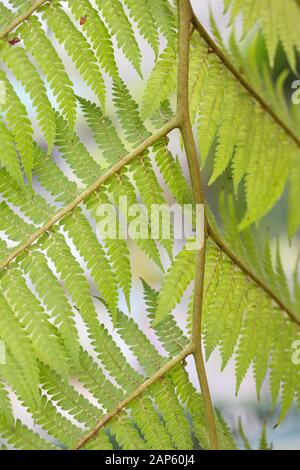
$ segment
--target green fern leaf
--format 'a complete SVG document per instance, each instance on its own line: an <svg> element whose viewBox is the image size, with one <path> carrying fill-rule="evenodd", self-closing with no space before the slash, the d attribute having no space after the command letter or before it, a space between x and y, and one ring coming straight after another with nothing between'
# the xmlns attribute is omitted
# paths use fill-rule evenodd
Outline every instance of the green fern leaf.
<svg viewBox="0 0 300 470"><path fill-rule="evenodd" d="M110 74L112 78L117 80L119 76L117 66L115 59L112 41L109 33L105 25L98 14L97 10L94 9L88 0L77 0L73 1L69 0L68 3L71 11L79 23L81 19L85 19L81 22L82 29L91 43L96 56L103 70Z"/></svg>
<svg viewBox="0 0 300 470"><path fill-rule="evenodd" d="M62 9L59 4L47 4L44 8L43 17L55 35L59 43L61 43L65 48L68 54L72 59L75 65L86 82L91 88L99 100L102 106L105 107L105 90L104 81L101 74L95 57L88 42L81 32L75 27L66 13Z"/></svg>
<svg viewBox="0 0 300 470"><path fill-rule="evenodd" d="M133 66L136 71L142 76L141 65L141 53L135 37L133 29L124 11L122 4L117 0L96 0L96 3L104 18L113 36L115 36L118 46L124 53L124 54Z"/></svg>
<svg viewBox="0 0 300 470"><path fill-rule="evenodd" d="M160 106L169 96L171 91L173 91L176 87L176 71L177 65L176 54L174 46L168 46L159 57L151 74L150 78L147 83L143 98L142 115L144 117L151 117Z"/></svg>
<svg viewBox="0 0 300 470"><path fill-rule="evenodd" d="M202 165L204 165L211 147L214 141L219 125L220 115L221 115L224 96L224 70L220 63L215 59L211 59L208 75L202 90L199 112L199 121L198 130L200 150L201 152Z"/></svg>
<svg viewBox="0 0 300 470"><path fill-rule="evenodd" d="M11 69L18 81L20 81L29 95L36 110L38 121L48 145L48 153L51 153L54 143L56 128L53 110L50 102L48 98L45 86L37 71L27 56L24 49L20 47L11 48L7 45L2 47L1 54L2 61Z"/></svg>
<svg viewBox="0 0 300 470"><path fill-rule="evenodd" d="M15 180L17 184L21 186L24 184L23 179L23 175L20 166L20 164L16 150L14 146L14 140L12 135L6 127L1 121L0 124L0 138L1 166L4 166L9 174L10 174L11 178Z"/></svg>
<svg viewBox="0 0 300 470"><path fill-rule="evenodd" d="M32 16L27 23L23 23L19 30L19 32L23 40L26 50L31 53L48 81L62 113L72 128L74 126L76 118L76 99L73 90L73 86L66 72L63 64L55 49L43 31L42 26L37 17Z"/></svg>
<svg viewBox="0 0 300 470"><path fill-rule="evenodd" d="M114 314L116 313L116 308L118 299L118 295L116 281L112 272L111 271L109 263L105 254L90 226L88 222L80 211L76 210L73 214L63 220L62 225L72 239L79 252L83 257L101 294Z"/></svg>
<svg viewBox="0 0 300 470"><path fill-rule="evenodd" d="M171 313L176 304L179 303L186 289L194 277L195 255L194 251L184 248L176 257L173 263L169 269L160 292L155 320L155 324L157 324Z"/></svg>
<svg viewBox="0 0 300 470"><path fill-rule="evenodd" d="M2 70L0 70L0 78L5 87L6 98L5 102L1 105L1 110L5 112L6 121L13 135L16 148L20 156L21 164L28 179L31 180L31 172L33 164L33 130L25 107L17 96ZM4 134L3 138L5 138Z"/></svg>
<svg viewBox="0 0 300 470"><path fill-rule="evenodd" d="M26 335L25 331L15 318L11 309L2 294L0 300L1 317L0 321L1 329L1 339L6 343L7 347L32 385L32 388L34 392L34 396L37 402L39 401L38 384L39 383L37 362L33 350L32 344Z"/></svg>

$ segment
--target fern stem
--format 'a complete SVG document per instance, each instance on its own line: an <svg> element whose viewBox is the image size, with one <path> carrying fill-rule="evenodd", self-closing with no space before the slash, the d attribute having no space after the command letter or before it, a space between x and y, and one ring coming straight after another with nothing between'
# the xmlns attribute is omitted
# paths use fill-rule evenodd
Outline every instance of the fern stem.
<svg viewBox="0 0 300 470"><path fill-rule="evenodd" d="M63 208L47 221L42 227L37 230L23 243L13 250L11 252L0 264L0 269L6 268L14 259L27 249L41 236L52 228L55 224L72 211L89 196L94 192L111 177L120 171L124 167L155 143L165 136L175 128L179 127L179 122L177 117L174 118L157 132L146 139L135 149L127 155L119 160L118 162L102 175L90 186L81 193L69 204Z"/></svg>
<svg viewBox="0 0 300 470"><path fill-rule="evenodd" d="M208 226L208 231L210 236L219 247L233 262L236 265L254 282L267 293L270 297L290 318L296 325L300 327L300 320L295 313L272 291L263 280L248 268L238 256L234 254L222 239L214 230L211 226Z"/></svg>
<svg viewBox="0 0 300 470"><path fill-rule="evenodd" d="M178 75L178 95L177 110L181 120L181 130L187 158L191 180L195 203L198 204L204 204L204 195L198 157L191 124L189 106L189 57L190 35L191 23L193 15L192 8L189 0L178 0L179 16L179 52ZM208 383L202 349L202 308L203 300L206 245L204 241L204 246L198 251L196 260L193 314L192 343L195 363L205 407L205 411L211 447L214 451L219 449L214 411ZM206 229L206 221L204 229Z"/></svg>
<svg viewBox="0 0 300 470"><path fill-rule="evenodd" d="M182 352L167 363L159 370L142 384L133 391L128 397L118 404L118 405L114 410L107 414L97 423L95 427L91 430L83 437L79 441L75 446L73 450L79 450L92 438L107 424L125 408L134 400L144 393L148 388L160 379L165 375L179 363L183 361L187 356L191 355L193 351L191 345L190 345L182 351Z"/></svg>
<svg viewBox="0 0 300 470"><path fill-rule="evenodd" d="M274 120L292 139L299 148L300 146L300 140L298 137L272 109L259 93L255 90L235 67L226 56L223 52L214 41L208 33L195 15L193 14L192 22L202 38L203 38L211 50L217 55L219 59L238 81L246 90Z"/></svg>
<svg viewBox="0 0 300 470"><path fill-rule="evenodd" d="M29 18L37 9L45 3L51 0L37 0L25 11L20 15L14 19L11 23L0 32L0 40L4 38L8 34L12 31L23 22Z"/></svg>

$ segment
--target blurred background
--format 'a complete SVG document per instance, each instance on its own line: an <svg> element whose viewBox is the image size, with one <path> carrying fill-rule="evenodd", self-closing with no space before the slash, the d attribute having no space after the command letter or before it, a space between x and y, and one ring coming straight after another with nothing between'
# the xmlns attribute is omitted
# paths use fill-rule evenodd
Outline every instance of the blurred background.
<svg viewBox="0 0 300 470"><path fill-rule="evenodd" d="M300 415L296 408L291 411L282 425L278 429L273 429L275 423L278 410L272 411L270 401L267 378L259 403L256 396L256 390L251 370L243 382L239 395L235 396L234 364L232 360L223 373L220 372L221 364L219 355L216 351L212 356L207 365L208 376L214 403L220 410L227 420L238 439L238 420L242 420L243 425L252 446L257 448L263 423L267 423L268 441L273 443L275 449L300 449ZM151 265L141 252L133 244L131 251L135 282L132 294L132 314L147 334L154 342L145 311L145 306L141 303L142 287L139 278L143 277L154 287L160 285L162 276L158 269ZM286 220L287 205L285 195L280 202L264 220L261 229L262 235L267 229L273 244L279 239L286 271L290 280L300 248L300 238L296 239L292 246L287 243ZM143 67L144 79L140 79L119 50L118 55L118 61L122 76L128 85L134 97L137 101L141 99L147 78L154 64L155 58L153 52L144 40L139 36L139 43L143 49ZM226 45L230 32L228 15L223 13L223 0L192 0L195 12L206 29L212 32L210 16L212 14ZM88 90L71 62L61 49L59 45L49 31L49 36L64 58L67 70L74 84L77 93L90 99L95 100L94 96ZM92 138L86 123L83 119L79 119L77 126L78 133L95 159L101 164L103 160ZM217 208L219 190L230 186L230 175L224 175L211 189L207 189L207 197L213 210ZM183 155L177 133L170 134L170 145L174 155L178 154L186 172L185 156ZM283 52L279 50L274 73L272 77L275 83L278 74L289 67ZM189 297L188 292L175 314L184 329L186 319L181 316L186 312ZM19 94L31 110L31 118L35 123L35 116L27 96L21 86L17 84ZM107 77L108 101L107 113L114 119L114 111L111 105L110 88L110 83ZM198 385L192 359L188 365L191 378L198 388ZM289 69L289 77L286 83L286 90L287 100L291 89L291 85L294 78L292 73ZM16 413L30 424L30 418L25 411L21 412L16 400ZM257 61L267 61L262 45L257 55ZM99 305L99 314L110 330L111 325ZM258 36L254 35L245 42L245 47L251 47ZM42 138L36 125L36 137L43 146ZM130 361L137 367L130 353L126 351ZM239 19L235 26L239 36ZM122 300L121 308L127 311L125 304ZM8 4L8 0L4 0L3 4ZM71 180L73 175L68 174Z"/></svg>

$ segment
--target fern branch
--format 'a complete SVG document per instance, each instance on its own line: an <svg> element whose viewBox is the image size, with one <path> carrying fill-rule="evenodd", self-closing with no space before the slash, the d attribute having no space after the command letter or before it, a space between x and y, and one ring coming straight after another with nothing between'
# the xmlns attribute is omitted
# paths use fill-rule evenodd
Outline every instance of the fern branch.
<svg viewBox="0 0 300 470"><path fill-rule="evenodd" d="M127 155L119 160L118 162L102 175L90 186L82 192L70 203L59 211L52 217L40 228L30 235L27 240L11 252L0 264L0 269L6 268L15 258L25 251L40 237L47 232L59 221L72 211L89 196L94 192L110 178L120 171L125 166L137 157L143 153L146 149L154 144L170 132L177 127L179 127L178 118L176 117L168 123L157 132L146 139L135 149Z"/></svg>
<svg viewBox="0 0 300 470"><path fill-rule="evenodd" d="M256 90L249 84L235 67L230 61L219 47L210 36L198 19L194 13L192 21L196 29L199 33L201 37L205 40L210 49L216 54L218 58L232 74L237 80L246 90L260 105L273 119L291 138L295 142L298 147L300 147L300 139L284 122L272 109L268 104Z"/></svg>
<svg viewBox="0 0 300 470"><path fill-rule="evenodd" d="M104 416L89 433L88 433L74 446L74 450L79 450L93 437L109 422L134 400L140 396L152 385L164 376L179 363L181 362L188 356L194 352L191 345L186 348L178 355L167 363L158 371L152 376L134 390L127 398L120 402L114 410Z"/></svg>
<svg viewBox="0 0 300 470"><path fill-rule="evenodd" d="M200 167L190 119L189 100L189 63L190 29L193 15L191 5L189 0L178 0L179 16L179 48L178 71L178 114L181 118L181 129L188 163L195 203L200 205L204 204L204 197ZM214 412L205 367L202 349L202 312L206 246L204 242L204 246L198 251L196 259L194 296L193 315L193 323L192 340L194 357L204 403L211 448L216 451L219 447Z"/></svg>
<svg viewBox="0 0 300 470"><path fill-rule="evenodd" d="M250 278L262 289L266 292L273 301L278 305L280 309L284 311L296 325L300 327L300 320L296 313L292 311L290 307L287 306L265 282L242 262L236 254L232 251L230 249L222 239L216 232L212 227L212 226L208 224L208 231L210 236L219 247L233 262L236 265Z"/></svg>
<svg viewBox="0 0 300 470"><path fill-rule="evenodd" d="M51 0L37 0L25 11L20 15L11 21L11 23L4 28L0 33L0 40L4 38L6 36L18 26L25 21L37 10L45 3Z"/></svg>

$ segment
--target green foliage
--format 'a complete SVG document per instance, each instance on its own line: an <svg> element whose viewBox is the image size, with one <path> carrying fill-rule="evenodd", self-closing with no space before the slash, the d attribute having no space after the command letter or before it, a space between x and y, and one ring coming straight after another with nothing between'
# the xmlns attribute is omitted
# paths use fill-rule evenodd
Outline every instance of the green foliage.
<svg viewBox="0 0 300 470"><path fill-rule="evenodd" d="M243 2L236 0L228 0L224 2L226 10L230 9L230 21L233 22L241 12L243 21L243 35L247 33L254 27L257 22L260 23L266 42L271 65L274 65L275 57L279 41L281 42L291 66L295 71L296 67L296 50L300 52L299 33L299 22L300 16L299 9L299 5L296 0L289 1L288 9L286 3L280 0L275 0L270 3L266 1L262 1L258 7L254 0Z"/></svg>
<svg viewBox="0 0 300 470"><path fill-rule="evenodd" d="M262 429L259 445L259 451L268 451L273 450L273 445L268 443L267 436L267 427L266 423L264 423ZM251 446L243 427L242 421L243 420L239 419L239 433L242 441L245 448L245 450L252 451L253 449Z"/></svg>
<svg viewBox="0 0 300 470"><path fill-rule="evenodd" d="M160 107L160 103L164 102L169 96L171 91L175 90L176 84L176 79L177 63L176 65L177 58L176 49L173 44L172 46L167 46L158 59L147 83L143 101L142 113L144 117L150 116Z"/></svg>
<svg viewBox="0 0 300 470"><path fill-rule="evenodd" d="M213 153L214 168L209 183L213 184L227 169L232 172L234 188L237 194L242 181L247 194L247 210L239 228L243 229L255 222L260 221L273 207L283 194L287 183L296 179L294 175L298 170L295 162L299 160L299 145L278 128L272 117L268 115L263 107L251 98L214 53L210 53L204 40L200 38L196 30L192 38L190 78L190 101L191 115L198 128L199 145L202 167L210 160ZM154 68L144 94L144 115L150 117L175 89L176 79L175 61L170 57L170 52L167 48L161 55ZM291 191L289 228L290 236L294 236L298 228L296 226L297 212L293 205L296 190L296 186L291 184ZM291 120L289 112L283 116L287 122ZM281 94L283 88L284 80L277 92ZM277 104L276 108L282 113L282 109ZM273 102L278 100L276 93Z"/></svg>
<svg viewBox="0 0 300 470"><path fill-rule="evenodd" d="M172 0L72 0L46 2L0 38L0 81L5 91L0 124L0 265L0 338L6 345L6 363L0 365L0 439L4 446L15 449L74 449L99 421L104 423L96 434L81 445L85 449L176 449L211 448L204 399L191 383L185 358L194 352L193 297L197 251L174 243L173 226L167 240L160 231L157 239L139 239L135 241L141 251L160 269L163 279L158 291L142 280L147 317L143 325L131 297L137 283L131 241L106 237L101 208L110 203L117 217L117 231L124 235L126 208L120 198L127 196L127 203L142 208L141 220L149 230L152 207L170 203L171 195L180 206L193 203L194 195L179 156L175 155L170 123L174 117L173 103L178 82L178 46L177 9ZM194 24L190 42L189 99L191 119L203 167L212 168L209 185L213 185L226 171L232 174L232 190L240 202L245 195L246 211L237 215L233 198L221 195L220 210L221 230L209 214L201 326L207 360L218 348L224 369L232 357L235 361L237 391L252 366L258 398L268 372L273 407L280 401L279 425L295 401L299 402L299 367L292 362L293 344L299 337L300 288L296 264L292 294L283 266L279 245L273 249L268 240L261 245L257 230L252 228L275 206L289 184L289 235L291 240L299 229L300 154L296 130L297 117L292 116L284 97L285 74L273 85L271 69L280 42L295 69L295 47L299 52L299 35L294 34L300 9L292 0L293 19L287 14L282 0L273 1L268 18L269 2L245 2L226 0L223 6L231 11L231 23L242 12L244 35L259 21L271 61L267 68L259 71L255 65L256 45L244 57L233 33L226 48L212 16L211 25L220 49L227 51L236 67L251 81L259 77L258 91L266 94L266 105L229 68L217 49L207 44ZM131 73L143 77L145 61L141 41L146 41L156 59L140 101L119 71L120 51L133 68ZM33 3L26 0L11 0L9 8L0 4L1 32ZM236 449L236 444L222 416L216 411L216 430L220 449ZM66 56L82 77L89 97L79 96L66 68ZM191 283L193 290L188 312L188 326L174 309L184 309L184 298ZM20 418L14 396L39 427L27 427ZM83 142L77 120L90 132L89 142ZM269 448L264 427L260 447ZM129 312L121 311L124 298ZM135 221L133 214L127 218L128 225ZM164 274L167 256L169 268Z"/></svg>

